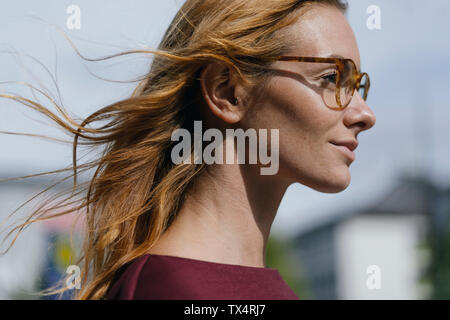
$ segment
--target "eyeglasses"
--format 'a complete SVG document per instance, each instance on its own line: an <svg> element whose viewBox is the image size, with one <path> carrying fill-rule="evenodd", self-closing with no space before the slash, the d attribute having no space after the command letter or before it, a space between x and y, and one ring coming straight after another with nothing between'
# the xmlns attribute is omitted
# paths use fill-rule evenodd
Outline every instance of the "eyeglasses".
<svg viewBox="0 0 450 320"><path fill-rule="evenodd" d="M336 68L336 73L327 75L327 83L324 88L323 93L323 100L328 107L341 110L347 107L350 103L355 91L357 90L363 99L367 101L368 92L370 88L370 79L367 73L359 73L353 60L342 58L301 57L288 56L278 56L269 60L278 61L288 61L303 62L324 63L335 64Z"/></svg>

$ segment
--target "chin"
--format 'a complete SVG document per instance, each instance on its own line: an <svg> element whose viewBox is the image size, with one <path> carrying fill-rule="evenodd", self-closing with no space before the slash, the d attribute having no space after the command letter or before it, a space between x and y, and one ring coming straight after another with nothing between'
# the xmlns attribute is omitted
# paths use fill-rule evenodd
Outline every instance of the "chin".
<svg viewBox="0 0 450 320"><path fill-rule="evenodd" d="M331 176L324 180L320 187L316 189L317 191L325 193L338 193L343 191L349 187L351 180L350 172L347 169L345 173L344 172L340 175Z"/></svg>
<svg viewBox="0 0 450 320"><path fill-rule="evenodd" d="M344 191L350 185L351 179L350 173L348 169L343 169L345 170L340 169L341 174L330 174L326 176L318 177L310 176L305 179L305 177L296 179L298 183L302 184L315 190L319 192L326 193L338 193Z"/></svg>
<svg viewBox="0 0 450 320"><path fill-rule="evenodd" d="M318 191L324 193L339 193L343 191L348 187L350 183L338 184L334 183L336 184L330 184L323 187L319 189L315 189Z"/></svg>

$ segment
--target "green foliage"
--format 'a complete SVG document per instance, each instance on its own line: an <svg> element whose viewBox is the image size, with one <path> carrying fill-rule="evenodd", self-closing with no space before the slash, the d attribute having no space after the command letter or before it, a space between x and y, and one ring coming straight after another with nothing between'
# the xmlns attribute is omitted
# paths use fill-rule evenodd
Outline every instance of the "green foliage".
<svg viewBox="0 0 450 320"><path fill-rule="evenodd" d="M439 300L446 300L450 299L450 226L448 226L446 231L440 238L442 239L437 239L438 243L435 245L434 252L434 264L432 269L433 275L433 295L432 299Z"/></svg>
<svg viewBox="0 0 450 320"><path fill-rule="evenodd" d="M302 273L302 269L294 254L293 247L291 242L282 240L271 234L268 240L266 251L266 263L267 267L277 269L285 281L301 300L311 299L311 293L307 286L306 281Z"/></svg>

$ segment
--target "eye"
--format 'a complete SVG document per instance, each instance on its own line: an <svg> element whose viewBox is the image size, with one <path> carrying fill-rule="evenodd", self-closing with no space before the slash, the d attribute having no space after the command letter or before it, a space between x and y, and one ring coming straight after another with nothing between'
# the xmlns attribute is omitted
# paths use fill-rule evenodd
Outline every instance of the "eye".
<svg viewBox="0 0 450 320"><path fill-rule="evenodd" d="M337 74L336 72L332 72L332 73L322 76L321 78L331 83L336 84L337 78L336 80Z"/></svg>

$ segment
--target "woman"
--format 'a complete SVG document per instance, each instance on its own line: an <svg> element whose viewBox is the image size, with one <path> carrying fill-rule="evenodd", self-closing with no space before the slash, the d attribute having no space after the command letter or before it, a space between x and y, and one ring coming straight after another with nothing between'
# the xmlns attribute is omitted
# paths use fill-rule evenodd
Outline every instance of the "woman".
<svg viewBox="0 0 450 320"><path fill-rule="evenodd" d="M345 190L350 182L349 167L353 161L359 133L375 125L375 116L365 101L369 87L368 75L359 73L360 59L355 37L344 16L345 6L337 0L300 1L296 0L187 0L172 22L156 54L149 74L140 84L131 98L111 105L90 116L81 125L71 122L78 130L64 126L75 134L75 152L78 138L84 139L84 144L105 145L105 151L100 159L83 166L83 170L97 168L86 197L77 209L86 209L86 235L83 260L84 264L82 287L76 298L90 299L298 299L276 270L265 267L265 250L271 227L281 200L288 186L297 182L321 192L336 193ZM225 133L227 129L279 129L279 140L270 140L269 151L279 151L278 168L275 174L261 175L261 164L236 163L232 164L174 163L170 153L176 144L172 134L179 128L194 134L195 120L201 121L204 128L215 128ZM108 125L93 129L86 124L109 119Z"/></svg>

